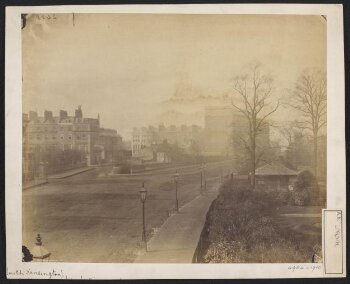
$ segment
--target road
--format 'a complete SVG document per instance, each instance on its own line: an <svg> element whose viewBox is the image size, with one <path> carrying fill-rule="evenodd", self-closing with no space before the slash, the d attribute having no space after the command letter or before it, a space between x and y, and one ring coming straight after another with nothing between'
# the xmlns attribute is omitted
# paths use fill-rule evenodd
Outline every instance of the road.
<svg viewBox="0 0 350 284"><path fill-rule="evenodd" d="M139 191L143 182L148 192L146 203L146 222L147 238L150 239L153 235L169 217L169 213L173 211L175 203L175 194L173 176L177 169L180 174L178 189L179 206L183 206L200 194L200 174L198 165L182 167L159 169L133 175L107 176L105 173L111 172L111 167L101 168L63 179L51 182L45 185L23 191L23 244L30 249L34 246L36 233L40 233L43 239L44 246L52 253L51 260L67 262L133 262L143 251L141 240L142 217ZM222 173L228 173L231 168L230 162L208 163L205 169L205 176L207 180L207 191L217 185L217 181Z"/></svg>

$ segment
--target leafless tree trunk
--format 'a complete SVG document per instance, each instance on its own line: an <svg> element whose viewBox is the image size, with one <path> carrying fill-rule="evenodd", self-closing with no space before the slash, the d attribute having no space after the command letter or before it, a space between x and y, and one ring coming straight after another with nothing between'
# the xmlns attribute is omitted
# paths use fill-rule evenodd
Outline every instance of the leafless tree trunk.
<svg viewBox="0 0 350 284"><path fill-rule="evenodd" d="M326 117L327 99L327 85L325 72L318 70L312 70L310 71L305 71L298 79L294 90L292 107L296 109L301 114L302 118L299 122L299 127L310 131L313 142L313 168L315 176L317 177L318 159L318 139L321 128L325 126L327 121Z"/></svg>
<svg viewBox="0 0 350 284"><path fill-rule="evenodd" d="M284 122L281 126L280 124L278 128L279 132L289 147L293 142L294 138L294 137L297 132L301 130L300 129L298 126L298 123L293 121L294 122Z"/></svg>
<svg viewBox="0 0 350 284"><path fill-rule="evenodd" d="M257 151L257 138L263 132L264 128L269 126L267 120L269 116L276 112L280 105L279 101L273 106L268 102L271 97L273 88L273 81L271 77L262 73L262 65L257 62L252 62L248 74L238 76L234 78L234 95L238 96L239 100L232 99L232 105L234 109L244 115L248 123L248 138L240 137L249 153L251 166L251 184L254 189L255 187L255 174L257 166L261 160L265 150Z"/></svg>

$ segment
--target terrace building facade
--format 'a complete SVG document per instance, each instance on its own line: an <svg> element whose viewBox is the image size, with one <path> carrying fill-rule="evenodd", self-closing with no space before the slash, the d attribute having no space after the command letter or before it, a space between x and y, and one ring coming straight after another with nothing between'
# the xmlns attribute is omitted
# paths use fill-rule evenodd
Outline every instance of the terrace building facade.
<svg viewBox="0 0 350 284"><path fill-rule="evenodd" d="M61 161L58 163L51 163L51 169L49 165L44 166L50 169L50 172L69 169L70 167L86 165L94 165L107 162L117 162L122 151L123 144L122 137L118 134L116 130L100 128L100 120L99 115L95 118L90 118L84 117L80 105L75 111L74 116L69 116L67 112L61 109L58 116L53 116L52 111L45 111L43 116L39 116L37 112L31 111L27 114L23 114L22 124L23 138L23 151L22 153L23 175L33 177L39 164L45 160L45 156L56 154L55 158L51 155L51 160L56 158ZM67 165L67 160L70 160L72 155L76 155L80 161L74 160L74 164Z"/></svg>
<svg viewBox="0 0 350 284"><path fill-rule="evenodd" d="M81 107L79 106L75 111L75 116L68 116L67 111L62 110L59 112L59 116L53 116L52 111L45 111L43 116L38 116L37 112L31 111L29 113L27 125L24 135L26 140L25 147L28 153L31 153L36 148L48 150L54 148L58 148L62 150L71 149L75 149L85 153L86 157L86 161L88 165L96 164L97 158L94 148L94 145L98 143L100 125L99 124L99 118L84 118Z"/></svg>

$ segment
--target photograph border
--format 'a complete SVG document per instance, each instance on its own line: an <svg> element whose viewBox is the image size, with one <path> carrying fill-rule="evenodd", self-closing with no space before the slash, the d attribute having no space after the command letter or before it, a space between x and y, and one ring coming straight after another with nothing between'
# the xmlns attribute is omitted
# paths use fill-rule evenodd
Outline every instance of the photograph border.
<svg viewBox="0 0 350 284"><path fill-rule="evenodd" d="M90 11L102 13L115 11L125 13L136 12L139 8L144 13L169 13L168 8L177 13L193 13L193 9L198 13L209 13L260 14L289 14L298 13L307 15L312 14L327 15L327 50L328 98L327 155L328 159L327 188L336 188L336 191L327 190L327 209L337 208L345 210L345 131L345 113L338 109L345 109L344 70L342 16L342 5L283 5L276 4L266 5L262 8L260 4L225 4L221 5L216 4L212 6L204 5L159 5L112 6L92 6L8 7L6 21L6 64L5 68L6 76L5 99L6 127L5 137L6 187L6 220L7 248L7 277L12 278L29 278L24 275L18 274L14 271L39 271L33 278L53 278L52 271L58 271L57 279L149 279L160 278L164 279L179 278L187 279L226 278L268 278L333 277L323 274L323 269L310 273L310 269L290 269L292 264L144 264L100 264L86 263L82 264L58 263L22 263L17 260L22 258L18 249L21 244L21 233L18 237L18 229L21 231L21 176L21 135L21 120L22 116L20 79L21 74L20 33L20 14L41 12L52 13L86 12ZM258 272L254 276L250 275L252 270ZM101 270L97 271L97 266L103 266ZM344 241L346 236L344 231ZM344 217L344 226L346 221Z"/></svg>

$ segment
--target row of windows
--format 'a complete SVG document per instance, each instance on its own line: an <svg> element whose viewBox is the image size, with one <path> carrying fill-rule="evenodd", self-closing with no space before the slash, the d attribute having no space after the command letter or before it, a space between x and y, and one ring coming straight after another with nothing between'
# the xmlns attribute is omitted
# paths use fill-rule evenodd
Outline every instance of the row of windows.
<svg viewBox="0 0 350 284"><path fill-rule="evenodd" d="M145 148L147 146L143 145L134 145L133 148L134 151Z"/></svg>
<svg viewBox="0 0 350 284"><path fill-rule="evenodd" d="M134 143L144 144L148 142L148 140L133 140L133 144Z"/></svg>
<svg viewBox="0 0 350 284"><path fill-rule="evenodd" d="M44 140L50 139L49 136L50 135L43 135L37 134L36 136L36 140L37 140L46 139ZM86 134L82 134L81 136L79 135L75 137L78 140L82 139L86 139ZM57 138L57 136L52 134L51 139L56 140ZM31 140L35 139L35 136L30 135L29 138L29 140ZM63 140L65 137L64 133L63 135L62 133L59 138ZM72 139L72 135L70 133L68 136L68 139Z"/></svg>
<svg viewBox="0 0 350 284"><path fill-rule="evenodd" d="M46 131L44 132L51 131L55 131L59 129L59 130L64 131L62 130L67 130L71 131L72 130L72 126L64 127L66 126L59 126L61 127L55 126L51 127L45 126L46 127L38 126L36 128L37 131ZM82 125L80 126L75 126L74 129L77 130L84 130L88 129L88 125Z"/></svg>
<svg viewBox="0 0 350 284"><path fill-rule="evenodd" d="M77 145L79 146L75 148L81 151L87 152L88 148L87 145ZM73 149L73 144L62 144L62 146L60 146L62 148L62 150L69 149ZM58 144L51 144L53 145L42 146L42 148L47 149L53 149L59 147L59 146ZM35 147L33 146L28 146L27 150L31 151L35 150Z"/></svg>
<svg viewBox="0 0 350 284"><path fill-rule="evenodd" d="M134 135L133 138L133 140L147 140L151 138L148 136L142 136Z"/></svg>
<svg viewBox="0 0 350 284"><path fill-rule="evenodd" d="M75 148L81 151L88 152L88 148L87 145L79 145L79 146ZM68 149L73 149L73 145L71 144L63 144L62 147L63 150Z"/></svg>

